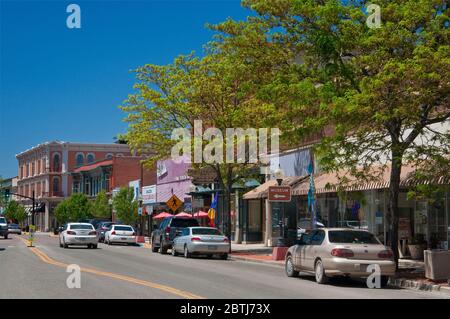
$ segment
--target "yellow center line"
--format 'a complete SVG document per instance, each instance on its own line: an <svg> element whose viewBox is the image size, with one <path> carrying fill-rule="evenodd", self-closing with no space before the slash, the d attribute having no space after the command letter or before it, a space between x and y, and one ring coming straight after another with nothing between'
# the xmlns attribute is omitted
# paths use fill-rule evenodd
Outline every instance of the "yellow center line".
<svg viewBox="0 0 450 319"><path fill-rule="evenodd" d="M143 280L138 279L131 277L113 273L107 272L102 271L90 268L80 267L81 271L83 272L116 279L132 283L139 285L157 289L188 299L205 299L205 298L188 292L167 286ZM65 268L69 265L52 259L39 249L35 247L30 247L30 250L41 259L45 263ZM19 237L27 246L29 243L25 238Z"/></svg>

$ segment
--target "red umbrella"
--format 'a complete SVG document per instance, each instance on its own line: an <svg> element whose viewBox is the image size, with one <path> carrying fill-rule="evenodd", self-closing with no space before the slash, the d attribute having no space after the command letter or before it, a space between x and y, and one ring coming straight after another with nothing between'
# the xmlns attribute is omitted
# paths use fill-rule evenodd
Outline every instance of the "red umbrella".
<svg viewBox="0 0 450 319"><path fill-rule="evenodd" d="M200 211L196 213L195 212L194 217L200 218L203 218L208 217L208 213L207 213L203 211Z"/></svg>
<svg viewBox="0 0 450 319"><path fill-rule="evenodd" d="M192 215L188 213L184 212L181 212L176 215L178 217L192 217Z"/></svg>
<svg viewBox="0 0 450 319"><path fill-rule="evenodd" d="M173 216L173 215L166 212L163 212L153 217L153 219L162 219L164 218Z"/></svg>

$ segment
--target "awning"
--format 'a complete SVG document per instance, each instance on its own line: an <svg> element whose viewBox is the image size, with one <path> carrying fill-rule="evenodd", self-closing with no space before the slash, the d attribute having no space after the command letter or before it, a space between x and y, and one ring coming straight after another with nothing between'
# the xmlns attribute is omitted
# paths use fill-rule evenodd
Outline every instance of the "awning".
<svg viewBox="0 0 450 319"><path fill-rule="evenodd" d="M323 173L314 175L315 192L316 194L325 193L335 193L339 191L359 191L383 189L389 188L390 182L390 167L389 165L385 167L375 166L372 170L372 174L378 173L376 178L359 180L355 176L351 176L348 170L342 170L336 173ZM445 184L449 182L447 178L441 177L428 181L418 180L414 178L415 168L411 165L404 165L402 168L400 180L400 187L405 188L421 184ZM309 178L292 189L292 195L295 196L308 194L309 186ZM346 178L346 182L340 186L337 186L341 178Z"/></svg>
<svg viewBox="0 0 450 319"><path fill-rule="evenodd" d="M243 199L258 199L267 198L268 194L268 191L269 187L278 185L277 181L275 180L270 180L248 192L243 195ZM289 186L293 187L304 180L307 179L307 176L302 176L298 177L288 177L284 178L282 182L282 186Z"/></svg>

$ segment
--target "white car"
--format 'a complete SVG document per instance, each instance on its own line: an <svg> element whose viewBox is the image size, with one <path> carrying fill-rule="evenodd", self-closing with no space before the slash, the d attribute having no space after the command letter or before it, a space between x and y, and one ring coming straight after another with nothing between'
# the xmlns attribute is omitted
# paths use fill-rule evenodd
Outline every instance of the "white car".
<svg viewBox="0 0 450 319"><path fill-rule="evenodd" d="M135 244L136 242L136 233L133 227L128 225L123 225L115 224L110 226L108 230L105 233L105 237L104 241L106 245L107 244L110 245L114 243L118 243Z"/></svg>
<svg viewBox="0 0 450 319"><path fill-rule="evenodd" d="M59 243L60 247L68 248L69 245L85 245L89 248L93 248L96 249L98 244L97 233L94 228L92 224L86 223L69 223L65 225L59 235Z"/></svg>

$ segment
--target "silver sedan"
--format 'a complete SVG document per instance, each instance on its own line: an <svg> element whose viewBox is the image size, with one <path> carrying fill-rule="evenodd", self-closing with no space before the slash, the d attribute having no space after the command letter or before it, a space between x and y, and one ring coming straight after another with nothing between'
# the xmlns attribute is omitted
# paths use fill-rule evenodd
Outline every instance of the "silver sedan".
<svg viewBox="0 0 450 319"><path fill-rule="evenodd" d="M317 283L321 284L326 283L329 277L340 276L344 276L358 278L367 278L371 272L369 266L373 265L374 269L379 267L382 287L386 285L390 276L395 275L396 267L392 251L381 243L373 234L367 231L341 228L324 228L314 230L307 234L303 234L298 244L290 247L286 255L285 262L286 275L290 277L298 276L300 271L314 273Z"/></svg>
<svg viewBox="0 0 450 319"><path fill-rule="evenodd" d="M219 255L223 260L227 259L230 251L230 244L229 239L220 232L217 228L207 227L187 227L178 232L173 242L172 255L176 256L180 253L184 254L184 258L188 258L195 254L200 255L206 255L211 258L214 255Z"/></svg>
<svg viewBox="0 0 450 319"><path fill-rule="evenodd" d="M60 247L66 248L70 245L85 245L89 248L92 248L96 249L98 245L97 233L94 228L92 224L86 223L67 223L62 230L59 235L59 243Z"/></svg>

